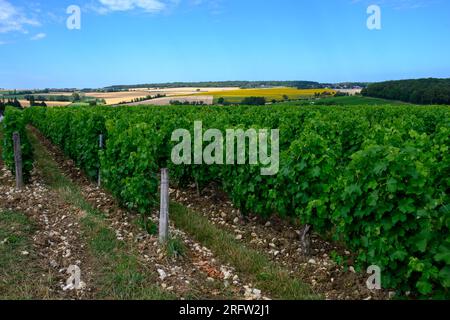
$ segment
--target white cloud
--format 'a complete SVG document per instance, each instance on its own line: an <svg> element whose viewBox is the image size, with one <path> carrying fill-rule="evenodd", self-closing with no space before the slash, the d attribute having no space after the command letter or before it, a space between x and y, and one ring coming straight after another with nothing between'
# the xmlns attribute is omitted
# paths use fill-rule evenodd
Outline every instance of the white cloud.
<svg viewBox="0 0 450 320"><path fill-rule="evenodd" d="M222 12L222 0L92 0L84 6L86 11L90 11L102 15L114 12L122 12L136 10L140 10L151 13L162 13L160 12L170 13L175 8L183 4L186 4L191 7L198 7L203 6L207 7L212 14L217 14Z"/></svg>
<svg viewBox="0 0 450 320"><path fill-rule="evenodd" d="M44 33L39 33L37 34L30 39L35 41L40 40L46 38L47 35Z"/></svg>
<svg viewBox="0 0 450 320"><path fill-rule="evenodd" d="M14 6L6 0L0 0L0 33L15 32L21 32L26 33L25 26L39 26L40 24L38 21L32 18L28 18L20 9Z"/></svg>
<svg viewBox="0 0 450 320"><path fill-rule="evenodd" d="M142 9L147 12L160 12L166 8L166 4L159 0L99 0L103 7L99 8L99 13L105 13L108 11L126 11L133 10L137 8Z"/></svg>

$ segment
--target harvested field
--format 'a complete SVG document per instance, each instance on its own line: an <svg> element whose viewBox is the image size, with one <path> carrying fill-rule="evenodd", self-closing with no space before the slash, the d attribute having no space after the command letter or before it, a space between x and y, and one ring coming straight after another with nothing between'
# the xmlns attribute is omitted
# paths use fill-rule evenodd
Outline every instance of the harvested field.
<svg viewBox="0 0 450 320"><path fill-rule="evenodd" d="M144 98L149 95L151 95L151 93L150 92L142 91L136 91L132 92L130 91L126 91L124 92L92 92L86 93L86 96L89 97L93 98L104 99L108 105L113 104L118 104L122 102L130 102L134 99L139 98Z"/></svg>
<svg viewBox="0 0 450 320"><path fill-rule="evenodd" d="M186 88L149 88L133 89L129 91L111 92L92 92L86 93L87 97L102 99L105 99L107 105L117 104L124 102L132 103L134 99L144 98L148 96L165 95L168 97L179 97L184 100L185 96L201 93L206 94L214 92L224 92L237 90L239 89L234 87L212 88L200 88L188 87ZM162 102L158 102L158 105L168 104L170 100L169 101L161 100ZM137 103L140 104L149 104L147 101ZM205 99L209 102L209 97ZM197 99L192 101L198 101Z"/></svg>

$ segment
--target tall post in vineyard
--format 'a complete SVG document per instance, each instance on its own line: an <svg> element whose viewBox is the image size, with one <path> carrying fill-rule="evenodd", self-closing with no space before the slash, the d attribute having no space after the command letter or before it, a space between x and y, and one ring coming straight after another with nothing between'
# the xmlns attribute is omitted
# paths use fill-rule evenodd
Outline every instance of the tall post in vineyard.
<svg viewBox="0 0 450 320"><path fill-rule="evenodd" d="M23 169L22 159L21 148L20 135L18 132L14 132L13 135L13 144L14 154L15 166L16 184L16 188L18 189L22 189L23 187L23 173L22 169Z"/></svg>
<svg viewBox="0 0 450 320"><path fill-rule="evenodd" d="M159 233L159 240L161 244L165 243L168 239L169 223L169 173L167 168L163 168L165 169L161 169L161 187L160 193L161 197L160 210Z"/></svg>
<svg viewBox="0 0 450 320"><path fill-rule="evenodd" d="M102 187L101 186L101 168L100 161L99 159L98 170L98 188ZM103 141L103 134L100 134L99 137L99 148L100 150L103 149L104 142Z"/></svg>

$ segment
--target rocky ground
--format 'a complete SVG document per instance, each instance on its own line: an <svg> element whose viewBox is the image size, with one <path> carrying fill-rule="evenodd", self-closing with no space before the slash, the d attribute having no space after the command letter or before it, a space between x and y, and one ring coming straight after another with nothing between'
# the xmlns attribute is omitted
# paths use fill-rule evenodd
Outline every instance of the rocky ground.
<svg viewBox="0 0 450 320"><path fill-rule="evenodd" d="M38 255L41 269L46 271L52 279L52 284L49 290L52 297L66 299L80 298L87 299L91 297L91 286L92 274L90 266L90 256L87 252L85 242L81 235L79 223L79 217L83 214L80 210L61 201L58 194L48 188L34 170L30 183L22 190L16 190L14 180L9 170L2 166L0 170L0 192L2 196L0 202L0 209L22 212L29 216L37 227L32 239L34 248ZM66 282L69 277L67 270L72 265L77 266L83 270L83 281L79 290L72 290L68 287ZM25 250L22 254L29 254Z"/></svg>
<svg viewBox="0 0 450 320"><path fill-rule="evenodd" d="M306 256L300 239L302 226L295 226L290 222L274 217L270 220L265 220L257 216L242 216L239 210L233 207L232 203L213 185L202 190L200 197L194 184L187 188L173 190L172 196L176 201L205 216L214 224L233 233L237 240L265 253L274 261L282 265L314 289L314 291L322 294L328 299L364 300L379 299L386 299L389 293L384 291L372 291L367 288L366 281L369 276L364 273L356 273L353 263L352 254L344 248L322 239L319 235L312 233L310 253ZM336 264L332 257L333 253L344 258L346 266Z"/></svg>

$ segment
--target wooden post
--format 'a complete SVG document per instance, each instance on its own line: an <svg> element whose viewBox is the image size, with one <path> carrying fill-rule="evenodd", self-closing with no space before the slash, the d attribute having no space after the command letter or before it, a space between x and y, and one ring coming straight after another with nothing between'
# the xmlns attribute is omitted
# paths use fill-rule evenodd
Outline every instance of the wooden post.
<svg viewBox="0 0 450 320"><path fill-rule="evenodd" d="M14 132L13 134L14 156L15 164L16 184L16 188L18 189L22 189L24 184L23 183L23 174L22 170L23 170L22 158L21 147L20 136L18 132Z"/></svg>
<svg viewBox="0 0 450 320"><path fill-rule="evenodd" d="M310 233L311 229L311 225L307 224L306 224L301 232L300 237L301 244L303 251L303 253L307 256L309 256L311 253L311 235Z"/></svg>
<svg viewBox="0 0 450 320"><path fill-rule="evenodd" d="M159 240L161 244L166 242L168 238L169 224L169 175L168 170L168 168L161 169L161 188L160 192L161 196L160 214L159 229Z"/></svg>
<svg viewBox="0 0 450 320"><path fill-rule="evenodd" d="M100 163L99 161L98 170L98 188L102 187L101 186L101 172ZM104 146L103 139L103 134L100 134L99 137L99 148L100 150L103 149L103 144Z"/></svg>

